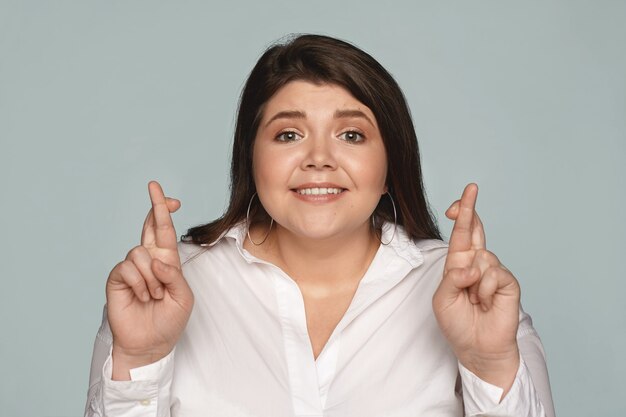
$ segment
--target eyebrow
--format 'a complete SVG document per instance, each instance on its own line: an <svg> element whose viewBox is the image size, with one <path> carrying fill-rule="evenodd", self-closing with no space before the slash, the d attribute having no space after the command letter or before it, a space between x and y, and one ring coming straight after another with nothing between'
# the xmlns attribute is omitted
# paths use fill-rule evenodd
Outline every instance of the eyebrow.
<svg viewBox="0 0 626 417"><path fill-rule="evenodd" d="M278 119L304 119L306 118L306 114L301 111L293 110L291 111L281 111L275 114L265 125L266 127L274 121Z"/></svg>
<svg viewBox="0 0 626 417"><path fill-rule="evenodd" d="M354 110L348 109L350 110L337 110L334 114L334 118L363 118L373 126L374 126L374 124L367 115L363 112L359 110Z"/></svg>
<svg viewBox="0 0 626 417"><path fill-rule="evenodd" d="M353 109L349 109L347 110L339 110L335 111L334 116L335 119L342 118L363 118L373 126L375 125L370 118L363 112L359 110ZM281 111L275 114L265 125L266 127L274 121L280 119L306 119L306 113L302 111L296 110L291 110L289 111Z"/></svg>

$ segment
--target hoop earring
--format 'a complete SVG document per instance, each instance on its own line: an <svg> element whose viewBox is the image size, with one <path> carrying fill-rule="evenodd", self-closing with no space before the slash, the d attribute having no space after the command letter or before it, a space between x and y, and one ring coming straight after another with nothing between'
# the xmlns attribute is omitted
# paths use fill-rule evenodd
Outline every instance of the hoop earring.
<svg viewBox="0 0 626 417"><path fill-rule="evenodd" d="M247 236L250 241L256 246L259 246L265 242L269 235L271 231L274 221L272 217L269 229L267 233L261 242L259 243L254 242L251 237L250 232L250 226L249 215L251 207L252 202L257 193L255 192L249 202L247 210L246 218Z"/></svg>
<svg viewBox="0 0 626 417"><path fill-rule="evenodd" d="M382 227L381 230L381 235L379 239L382 245L389 245L393 240L394 239L397 227L397 215L395 203L390 193L387 191L386 193L389 197L391 201L393 209L394 217L394 222L393 231L391 239L387 242L386 243L382 241ZM372 224L375 229L375 227L374 216L372 216Z"/></svg>

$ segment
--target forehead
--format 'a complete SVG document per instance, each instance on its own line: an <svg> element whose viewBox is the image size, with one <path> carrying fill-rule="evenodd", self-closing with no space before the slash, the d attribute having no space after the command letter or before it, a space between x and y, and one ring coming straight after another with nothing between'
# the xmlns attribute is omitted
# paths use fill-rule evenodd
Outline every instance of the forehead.
<svg viewBox="0 0 626 417"><path fill-rule="evenodd" d="M307 112L327 111L331 112L348 109L362 111L373 119L375 119L371 109L354 97L348 90L341 86L336 84L322 83L317 84L312 82L301 80L296 80L288 83L279 89L268 101L265 105L263 119L268 119L275 111L292 110L301 110Z"/></svg>

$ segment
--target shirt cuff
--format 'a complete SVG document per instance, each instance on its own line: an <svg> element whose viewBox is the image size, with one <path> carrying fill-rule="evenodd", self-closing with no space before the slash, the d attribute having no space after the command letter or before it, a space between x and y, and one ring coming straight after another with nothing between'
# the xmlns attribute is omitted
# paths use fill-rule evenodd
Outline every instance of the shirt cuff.
<svg viewBox="0 0 626 417"><path fill-rule="evenodd" d="M102 372L104 409L107 416L130 416L134 417L145 416L155 416L160 417L169 415L170 394L174 365L174 350L157 362L142 367L130 369L131 381L112 381L112 357L111 352L104 364Z"/></svg>
<svg viewBox="0 0 626 417"><path fill-rule="evenodd" d="M520 364L514 382L506 396L500 401L504 390L497 386L487 383L463 366L460 362L458 364L462 382L463 398L466 416L476 417L483 416L503 417L507 416L516 417L522 416L535 417L545 416L545 412L539 399L526 365L520 356Z"/></svg>

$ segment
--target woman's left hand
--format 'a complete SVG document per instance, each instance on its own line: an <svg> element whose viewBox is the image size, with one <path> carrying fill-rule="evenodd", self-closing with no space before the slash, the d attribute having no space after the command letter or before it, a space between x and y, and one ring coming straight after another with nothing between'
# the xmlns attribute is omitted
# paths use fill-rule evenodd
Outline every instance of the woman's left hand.
<svg viewBox="0 0 626 417"><path fill-rule="evenodd" d="M446 216L455 221L449 244L442 282L433 297L433 308L439 325L461 364L483 380L504 389L504 393L508 392L515 378L519 365L519 354L516 337L519 320L519 310L520 290L518 282L508 269L503 266L495 255L486 249L484 229L475 209L478 187L474 184L469 184L465 189L460 201L454 202L446 212Z"/></svg>

